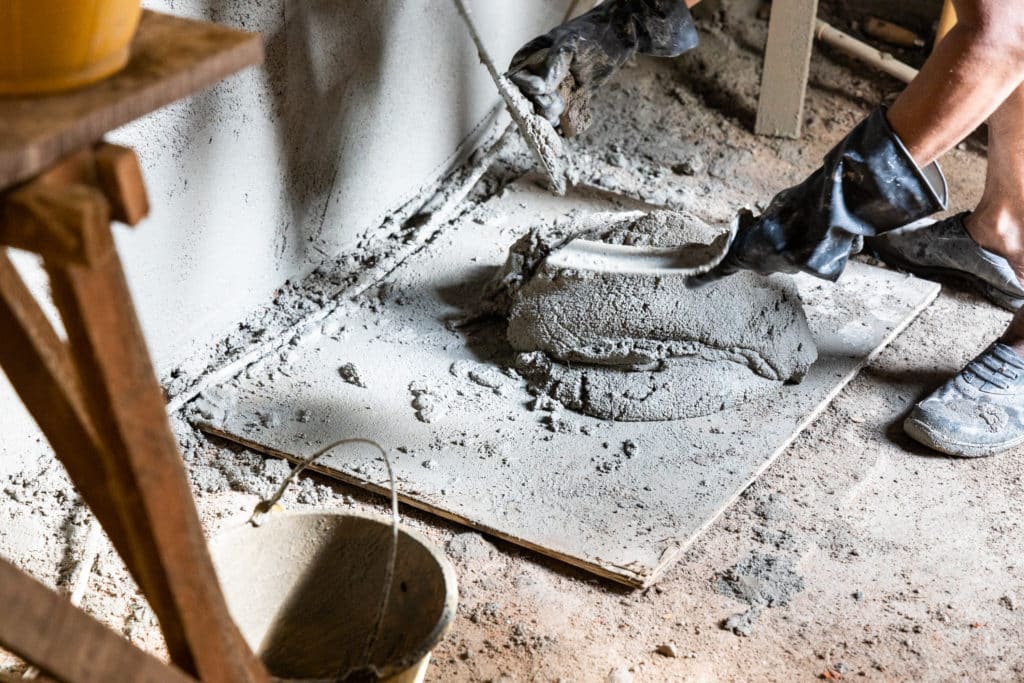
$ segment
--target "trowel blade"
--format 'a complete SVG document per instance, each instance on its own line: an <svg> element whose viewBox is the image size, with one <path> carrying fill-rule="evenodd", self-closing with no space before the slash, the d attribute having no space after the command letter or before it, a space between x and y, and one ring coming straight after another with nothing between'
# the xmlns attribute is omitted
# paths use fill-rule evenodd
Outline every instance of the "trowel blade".
<svg viewBox="0 0 1024 683"><path fill-rule="evenodd" d="M574 239L546 257L547 265L560 269L606 273L641 274L690 277L708 272L723 260L735 235L738 223L734 222L731 229L720 234L709 244L695 243L669 247L636 246L613 244L579 238Z"/></svg>

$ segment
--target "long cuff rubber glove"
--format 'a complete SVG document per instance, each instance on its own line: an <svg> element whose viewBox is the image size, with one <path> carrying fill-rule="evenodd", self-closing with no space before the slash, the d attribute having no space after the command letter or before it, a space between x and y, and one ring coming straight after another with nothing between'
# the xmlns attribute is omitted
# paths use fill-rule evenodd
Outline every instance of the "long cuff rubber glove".
<svg viewBox="0 0 1024 683"><path fill-rule="evenodd" d="M738 231L723 261L708 273L690 278L689 286L701 286L741 270L751 270L762 274L805 272L823 279L835 281L844 269L850 255L860 248L861 238L894 229L944 209L947 201L946 183L937 162L920 169L887 121L884 108L878 108L826 155L823 165L801 184L779 193L761 216L757 217L747 211L741 213Z"/></svg>
<svg viewBox="0 0 1024 683"><path fill-rule="evenodd" d="M683 0L607 0L594 9L528 42L514 55L507 75L534 104L538 113L556 126L566 104L558 90L566 76L571 74L575 82L574 88L592 91L608 80L614 72L635 54L672 57L694 48L699 41L689 9Z"/></svg>

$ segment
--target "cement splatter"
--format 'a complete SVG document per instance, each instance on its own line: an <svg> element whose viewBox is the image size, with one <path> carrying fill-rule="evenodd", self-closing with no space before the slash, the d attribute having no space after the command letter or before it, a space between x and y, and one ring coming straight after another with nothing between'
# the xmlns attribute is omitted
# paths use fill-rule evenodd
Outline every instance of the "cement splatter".
<svg viewBox="0 0 1024 683"><path fill-rule="evenodd" d="M356 366L352 363L346 363L339 368L339 374L345 382L354 386L362 388L366 388L366 385L361 376Z"/></svg>
<svg viewBox="0 0 1024 683"><path fill-rule="evenodd" d="M426 423L432 423L440 420L448 414L448 407L446 399L434 390L421 383L413 383L408 387L413 398L411 404L419 421Z"/></svg>
<svg viewBox="0 0 1024 683"><path fill-rule="evenodd" d="M763 554L755 552L718 576L715 586L718 592L748 604L748 610L734 615L722 622L722 628L743 636L750 636L754 626L763 609L784 606L798 593L804 589L804 580L797 570L795 562L790 556Z"/></svg>

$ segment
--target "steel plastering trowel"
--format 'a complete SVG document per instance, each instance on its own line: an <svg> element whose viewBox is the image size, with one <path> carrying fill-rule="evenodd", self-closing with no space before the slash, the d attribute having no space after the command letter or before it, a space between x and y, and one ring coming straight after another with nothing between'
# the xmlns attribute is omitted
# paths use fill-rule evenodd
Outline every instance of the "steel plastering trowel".
<svg viewBox="0 0 1024 683"><path fill-rule="evenodd" d="M618 245L584 239L588 235L600 230L599 222L621 214L594 214L585 221L589 227L581 227L580 232L547 257L548 263L569 269L614 273L636 273L690 276L704 274L723 259L736 232L736 223L708 244L690 244L673 247L657 247ZM463 0L453 0L458 12L466 24L481 61L485 65L521 134L549 178L551 189L558 196L564 195L569 184L570 164L566 157L561 137L548 120L536 114L533 105L507 77L498 72L482 40Z"/></svg>
<svg viewBox="0 0 1024 683"><path fill-rule="evenodd" d="M708 272L722 261L737 230L738 220L708 243L694 242L671 247L637 246L614 244L585 238L608 230L610 225L628 220L638 220L647 214L642 211L625 212L597 212L578 221L573 231L562 244L551 251L545 258L547 265L562 270L628 274L694 276Z"/></svg>

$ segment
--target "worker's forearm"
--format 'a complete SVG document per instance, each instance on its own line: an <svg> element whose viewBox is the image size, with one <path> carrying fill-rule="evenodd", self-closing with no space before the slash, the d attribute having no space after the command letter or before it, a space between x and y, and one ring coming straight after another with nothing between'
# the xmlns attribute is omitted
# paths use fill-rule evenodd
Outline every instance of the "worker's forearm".
<svg viewBox="0 0 1024 683"><path fill-rule="evenodd" d="M960 23L941 41L918 75L888 111L889 122L918 164L923 166L933 161L963 139L987 119L1024 79L1024 51L1007 36L1004 42L1003 30L988 23L961 19Z"/></svg>

